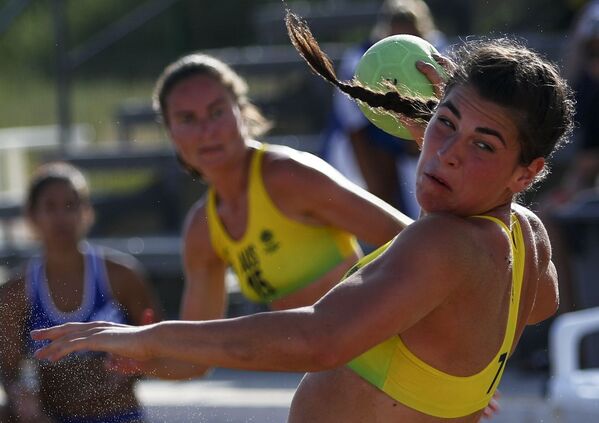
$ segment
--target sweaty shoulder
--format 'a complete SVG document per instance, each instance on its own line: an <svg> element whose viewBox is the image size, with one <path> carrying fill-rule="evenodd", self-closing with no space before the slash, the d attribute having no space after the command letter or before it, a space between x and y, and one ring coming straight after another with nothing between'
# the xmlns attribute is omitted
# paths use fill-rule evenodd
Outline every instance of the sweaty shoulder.
<svg viewBox="0 0 599 423"><path fill-rule="evenodd" d="M550 240L542 221L531 211L519 205L513 205L513 209L519 217L526 246L526 252L527 256L525 272L526 288L526 295L524 299L526 316L525 323L534 324L546 319L555 313L559 306L559 294L557 272L552 261L552 254Z"/></svg>
<svg viewBox="0 0 599 423"><path fill-rule="evenodd" d="M535 261L542 268L546 267L551 259L551 246L549 237L546 229L540 218L533 212L525 207L513 203L512 208L518 217L524 234L525 240L531 249L532 254L534 255Z"/></svg>
<svg viewBox="0 0 599 423"><path fill-rule="evenodd" d="M443 245L443 241L463 241L465 245L476 242L477 228L476 222L471 219L465 218L450 214L440 213L433 213L422 217L409 226L419 231L420 235L429 237Z"/></svg>
<svg viewBox="0 0 599 423"><path fill-rule="evenodd" d="M415 254L414 259L418 258L419 263L432 263L450 265L455 273L460 267L470 272L482 263L477 257L485 246L483 233L478 222L468 219L448 214L431 214L421 218L405 228L397 238L397 242L401 247L404 255L407 251L409 255Z"/></svg>

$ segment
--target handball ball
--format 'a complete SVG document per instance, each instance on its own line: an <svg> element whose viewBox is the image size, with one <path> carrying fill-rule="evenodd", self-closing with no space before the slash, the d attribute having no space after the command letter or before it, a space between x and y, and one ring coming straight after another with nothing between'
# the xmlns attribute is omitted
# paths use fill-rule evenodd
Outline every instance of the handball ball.
<svg viewBox="0 0 599 423"><path fill-rule="evenodd" d="M386 81L391 82L401 94L416 97L429 98L434 96L433 86L425 75L416 68L415 63L419 60L432 64L443 77L446 71L433 59L432 54L438 54L437 50L428 41L416 36L404 34L385 37L373 45L364 54L357 65L355 76L358 81L371 90L381 92L389 92L389 87L385 85ZM412 139L411 134L395 117L386 112L371 108L359 101L359 106L363 113L375 126L392 135L405 139Z"/></svg>

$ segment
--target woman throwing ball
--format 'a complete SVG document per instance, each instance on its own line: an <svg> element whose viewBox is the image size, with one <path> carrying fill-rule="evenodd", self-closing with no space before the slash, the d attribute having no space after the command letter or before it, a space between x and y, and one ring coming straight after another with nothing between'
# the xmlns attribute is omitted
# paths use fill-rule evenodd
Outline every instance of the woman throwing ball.
<svg viewBox="0 0 599 423"><path fill-rule="evenodd" d="M524 327L552 316L558 305L557 281L549 241L543 225L535 215L514 200L547 172L546 160L565 139L572 125L572 94L554 66L523 46L507 40L468 42L458 52L440 101L434 106L392 93L385 106L392 111L403 107L404 116L428 118L417 171L417 197L424 215L405 229L387 246L368 258L314 305L291 310L263 313L236 319L205 322L166 322L140 327L106 324L67 325L32 334L35 339L48 339L54 342L37 352L37 358L55 360L81 349L108 351L141 359L169 357L204 365L263 370L308 371L294 396L289 422L446 422L477 422L492 396ZM318 72L327 61L306 27L297 18L288 20L288 29L297 47ZM334 82L339 88L370 104L380 104L380 95L350 83Z"/></svg>

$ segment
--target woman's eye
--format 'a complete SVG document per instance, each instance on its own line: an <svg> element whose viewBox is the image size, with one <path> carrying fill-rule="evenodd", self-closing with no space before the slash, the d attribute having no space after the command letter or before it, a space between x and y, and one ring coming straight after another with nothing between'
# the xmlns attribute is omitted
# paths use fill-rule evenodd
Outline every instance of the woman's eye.
<svg viewBox="0 0 599 423"><path fill-rule="evenodd" d="M189 114L178 114L174 120L174 121L178 123L182 123L184 124L193 122L193 115Z"/></svg>
<svg viewBox="0 0 599 423"><path fill-rule="evenodd" d="M224 114L224 110L221 108L219 108L212 111L210 116L212 120L215 120L219 118Z"/></svg>
<svg viewBox="0 0 599 423"><path fill-rule="evenodd" d="M440 116L438 119L443 125L452 129L454 129L454 126L452 122L447 118Z"/></svg>
<svg viewBox="0 0 599 423"><path fill-rule="evenodd" d="M70 210L77 210L79 207L79 202L77 201L70 201L66 203L66 208Z"/></svg>
<svg viewBox="0 0 599 423"><path fill-rule="evenodd" d="M483 150L493 152L494 150L494 148L489 144L485 142L481 141L478 141L474 143L476 146Z"/></svg>

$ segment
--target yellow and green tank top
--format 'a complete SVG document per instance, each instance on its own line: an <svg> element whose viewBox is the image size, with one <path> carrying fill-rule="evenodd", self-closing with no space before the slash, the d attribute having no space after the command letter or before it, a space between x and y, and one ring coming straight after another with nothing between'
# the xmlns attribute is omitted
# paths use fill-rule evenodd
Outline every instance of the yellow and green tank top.
<svg viewBox="0 0 599 423"><path fill-rule="evenodd" d="M410 351L403 342L400 335L394 336L372 348L348 363L350 369L400 403L428 415L444 418L455 418L469 415L486 407L491 399L501 379L514 339L518 314L525 260L525 246L518 218L512 214L511 219L511 230L500 220L490 216L473 216L494 221L507 233L511 241L512 269L512 283L509 312L504 339L498 352L484 369L475 375L464 377L453 376L436 369L421 360ZM390 245L387 244L362 259L348 273L354 272L381 254Z"/></svg>
<svg viewBox="0 0 599 423"><path fill-rule="evenodd" d="M251 161L248 186L248 213L246 230L241 239L235 240L230 237L217 213L217 198L213 189L209 188L206 206L211 244L221 259L231 266L239 281L242 293L250 300L257 302L269 302L299 290L325 274L335 266L359 250L357 240L349 233L332 227L307 224L286 217L275 205L266 191L262 176L262 158L267 147L263 145L261 149L255 150Z"/></svg>

